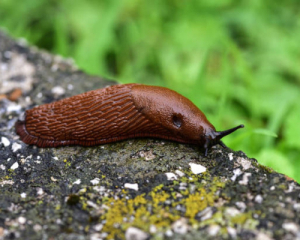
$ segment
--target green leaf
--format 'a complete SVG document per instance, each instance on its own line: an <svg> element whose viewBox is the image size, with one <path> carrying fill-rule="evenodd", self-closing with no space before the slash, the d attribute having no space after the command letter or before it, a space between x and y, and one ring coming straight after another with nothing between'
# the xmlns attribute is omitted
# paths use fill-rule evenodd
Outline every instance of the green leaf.
<svg viewBox="0 0 300 240"><path fill-rule="evenodd" d="M258 134L264 135L266 136L270 136L276 138L279 136L275 133L267 129L259 128L256 129L255 130L254 128L253 133Z"/></svg>

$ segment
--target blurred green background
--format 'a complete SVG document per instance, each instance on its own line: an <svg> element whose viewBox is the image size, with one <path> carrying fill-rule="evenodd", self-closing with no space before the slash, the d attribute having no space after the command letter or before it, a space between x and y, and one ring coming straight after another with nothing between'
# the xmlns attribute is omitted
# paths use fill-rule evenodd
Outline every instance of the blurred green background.
<svg viewBox="0 0 300 240"><path fill-rule="evenodd" d="M0 27L13 36L25 38L30 43L62 56L74 58L77 65L86 72L117 80L122 83L134 82L164 86L176 90L193 101L205 114L218 130L224 130L242 123L247 127L225 138L224 142L231 148L244 151L249 157L257 158L259 162L291 177L300 182L300 175L296 175L300 168L300 90L300 21L299 0L289 0L282 2L267 0L263 1L257 0L248 1L218 0L205 1L161 0L142 1L134 0L87 0L83 1L69 0L28 0L22 1L0 0Z"/></svg>

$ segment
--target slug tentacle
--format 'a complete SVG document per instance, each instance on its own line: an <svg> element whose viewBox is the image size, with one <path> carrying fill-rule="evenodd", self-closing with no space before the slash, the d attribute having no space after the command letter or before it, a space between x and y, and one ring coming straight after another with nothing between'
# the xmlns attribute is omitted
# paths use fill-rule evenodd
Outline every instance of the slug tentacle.
<svg viewBox="0 0 300 240"><path fill-rule="evenodd" d="M244 125L242 124L240 125L239 125L236 127L223 131L216 132L216 138L219 140L224 137L230 134L240 128L244 128Z"/></svg>
<svg viewBox="0 0 300 240"><path fill-rule="evenodd" d="M205 156L207 156L208 149L213 145L217 144L224 145L220 140L223 137L244 126L243 125L221 132L217 132L214 127L207 119L203 113L189 100L181 95L167 88L137 84L125 84L123 85L116 85L84 93L52 103L39 106L26 111L26 115L24 120L16 122L15 126L17 134L20 135L21 140L28 144L32 144L41 147L55 147L67 145L77 145L90 146L118 141L130 138L145 137L151 137L171 140L183 143L197 144L205 147Z"/></svg>

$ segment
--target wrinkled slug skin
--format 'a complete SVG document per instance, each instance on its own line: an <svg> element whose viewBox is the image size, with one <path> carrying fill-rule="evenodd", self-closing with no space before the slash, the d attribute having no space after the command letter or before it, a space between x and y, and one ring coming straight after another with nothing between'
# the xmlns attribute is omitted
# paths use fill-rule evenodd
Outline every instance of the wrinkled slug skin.
<svg viewBox="0 0 300 240"><path fill-rule="evenodd" d="M25 120L16 122L16 132L25 143L36 145L40 147L54 147L66 145L80 145L89 146L117 141L130 138L141 137L151 137L174 140L178 142L200 144L204 143L204 135L216 130L211 123L209 123L205 116L191 101L177 93L169 89L161 87L149 86L138 84L125 84L123 85L116 85L101 89L91 91L52 103L39 106L26 111Z"/></svg>

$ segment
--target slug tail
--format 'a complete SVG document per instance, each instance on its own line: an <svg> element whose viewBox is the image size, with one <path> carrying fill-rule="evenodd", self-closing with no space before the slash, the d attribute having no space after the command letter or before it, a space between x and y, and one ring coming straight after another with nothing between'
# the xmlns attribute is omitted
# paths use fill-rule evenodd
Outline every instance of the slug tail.
<svg viewBox="0 0 300 240"><path fill-rule="evenodd" d="M18 120L15 124L16 133L19 135L21 140L23 141L23 140L28 134L27 130L26 132L25 121Z"/></svg>
<svg viewBox="0 0 300 240"><path fill-rule="evenodd" d="M15 124L16 133L20 136L20 138L24 143L28 144L32 144L36 143L36 138L32 136L27 132L26 128L25 121L18 120Z"/></svg>

